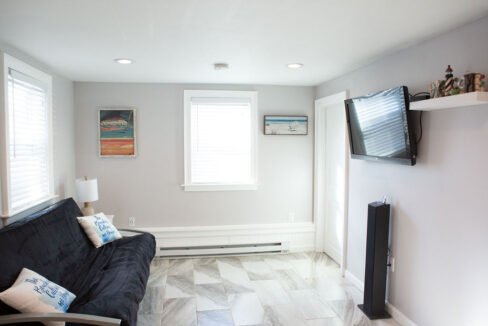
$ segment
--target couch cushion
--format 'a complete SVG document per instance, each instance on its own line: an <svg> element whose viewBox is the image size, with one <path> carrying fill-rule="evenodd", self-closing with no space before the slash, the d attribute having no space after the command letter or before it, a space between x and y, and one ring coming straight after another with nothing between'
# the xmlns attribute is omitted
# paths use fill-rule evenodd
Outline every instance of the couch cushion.
<svg viewBox="0 0 488 326"><path fill-rule="evenodd" d="M143 298L149 273L149 266L155 252L155 238L149 234L142 234L132 237L124 238L108 244L96 250L103 250L107 253L111 251L110 259L106 261L107 257L95 257L88 265L88 269L80 270L79 279L85 280L73 286L77 298L70 307L69 312L75 313L92 314L122 319L122 325L137 326L137 319L138 305Z"/></svg>
<svg viewBox="0 0 488 326"><path fill-rule="evenodd" d="M81 215L81 211L72 198L59 202L18 222L12 224L0 230L0 291L4 291L14 283L21 270L25 267L35 271L63 287L76 294L69 285L73 282L73 277L85 262L85 258L92 252L96 250L85 235L78 223L76 217ZM0 302L0 315L15 312L15 310Z"/></svg>

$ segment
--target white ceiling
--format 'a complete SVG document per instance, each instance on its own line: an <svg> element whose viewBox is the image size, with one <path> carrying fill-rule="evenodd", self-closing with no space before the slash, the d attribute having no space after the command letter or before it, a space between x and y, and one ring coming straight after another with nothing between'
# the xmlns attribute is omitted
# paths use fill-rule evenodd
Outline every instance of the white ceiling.
<svg viewBox="0 0 488 326"><path fill-rule="evenodd" d="M81 81L154 82L314 85L348 72L388 54L488 14L488 0L482 0L224 0L0 0L0 41L19 49L73 80ZM128 57L136 60L133 65L125 66L113 63L113 58ZM213 62L228 62L231 69L224 71L213 71ZM303 69L293 70L286 68L286 63L299 62L306 64Z"/></svg>

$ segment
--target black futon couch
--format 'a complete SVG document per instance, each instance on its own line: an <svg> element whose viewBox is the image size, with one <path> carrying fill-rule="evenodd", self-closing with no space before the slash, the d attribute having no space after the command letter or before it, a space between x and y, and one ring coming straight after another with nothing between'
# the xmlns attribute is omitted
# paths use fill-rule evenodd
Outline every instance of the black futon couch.
<svg viewBox="0 0 488 326"><path fill-rule="evenodd" d="M155 240L152 235L145 233L123 238L98 248L94 247L75 218L83 215L72 197L59 202L20 221L11 224L0 230L0 292L8 288L13 284L23 267L31 269L72 292L77 297L69 309L69 313L96 315L120 319L122 325L136 326L138 307L144 295L149 272L149 265L155 254ZM18 312L0 301L0 315L14 314ZM42 325L38 323L25 323L25 325ZM80 323L67 323L67 325L79 325Z"/></svg>

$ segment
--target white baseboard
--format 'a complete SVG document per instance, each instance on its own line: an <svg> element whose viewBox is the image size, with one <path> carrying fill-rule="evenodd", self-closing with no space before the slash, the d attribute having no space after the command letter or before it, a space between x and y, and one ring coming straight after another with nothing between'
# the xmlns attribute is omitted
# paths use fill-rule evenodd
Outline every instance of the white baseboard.
<svg viewBox="0 0 488 326"><path fill-rule="evenodd" d="M410 319L394 306L387 302L386 305L386 309L387 311L400 325L405 326L418 326L414 322L410 320Z"/></svg>
<svg viewBox="0 0 488 326"><path fill-rule="evenodd" d="M181 227L145 228L138 228L139 230L152 233L156 238L158 248L199 246L249 244L279 242L288 243L290 251L313 251L315 248L314 242L315 236L315 227L313 223L278 223L276 224L225 225L221 226Z"/></svg>
<svg viewBox="0 0 488 326"><path fill-rule="evenodd" d="M364 291L364 282L362 281L351 273L349 270L346 270L345 273L345 278L349 281L357 288L362 292Z"/></svg>
<svg viewBox="0 0 488 326"><path fill-rule="evenodd" d="M386 311L391 315L393 319L403 326L418 326L399 310L391 304L387 302L386 303ZM362 292L364 291L364 282L362 281L350 272L351 271L346 270L345 274L345 278L349 281L357 288Z"/></svg>

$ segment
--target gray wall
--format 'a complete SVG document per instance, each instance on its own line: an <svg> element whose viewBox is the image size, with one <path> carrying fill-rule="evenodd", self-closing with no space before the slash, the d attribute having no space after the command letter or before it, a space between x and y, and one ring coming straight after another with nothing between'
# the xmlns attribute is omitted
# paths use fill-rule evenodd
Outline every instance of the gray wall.
<svg viewBox="0 0 488 326"><path fill-rule="evenodd" d="M61 199L74 196L75 164L74 114L74 89L73 82L57 73L56 71L33 58L14 48L6 44L0 43L0 51L4 52L19 59L32 66L49 74L53 77L53 100L52 104L53 114L53 131L54 141L53 145L54 155L54 179L55 192ZM21 213L8 221L11 222L25 215Z"/></svg>
<svg viewBox="0 0 488 326"><path fill-rule="evenodd" d="M351 160L350 167L348 270L359 279L364 279L367 204L389 194L392 199L392 248L396 261L396 271L390 275L389 301L419 325L488 325L486 309L488 286L488 177L486 166L488 159L488 104L479 107L424 113L424 133L416 166L410 167ZM428 90L431 81L443 78L446 65L451 64L456 75L462 75L467 71L488 73L488 17L386 58L378 62L318 86L316 92L317 99L347 89L355 96L403 84L408 86L412 92Z"/></svg>
<svg viewBox="0 0 488 326"><path fill-rule="evenodd" d="M135 216L137 227L200 226L288 222L289 212L295 212L295 222L312 222L313 120L309 121L310 134L306 136L262 136L262 119L264 114L306 114L311 118L313 110L314 87L245 86L158 84L76 83L75 85L76 136L76 169L78 178L85 175L98 178L100 198L95 204L97 210L116 215L114 224L127 226L128 217ZM183 93L184 89L220 89L253 90L258 91L259 115L258 148L258 177L259 189L255 191L207 192L184 192L180 185L184 183L183 160ZM136 127L138 158L98 158L97 113L101 106L131 106L137 109Z"/></svg>

